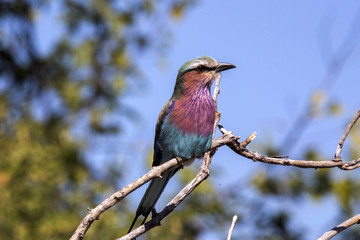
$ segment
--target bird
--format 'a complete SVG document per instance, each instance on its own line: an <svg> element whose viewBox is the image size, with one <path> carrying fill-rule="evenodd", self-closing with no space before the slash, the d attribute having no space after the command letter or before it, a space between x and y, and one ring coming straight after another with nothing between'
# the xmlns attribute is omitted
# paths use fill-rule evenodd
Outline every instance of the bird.
<svg viewBox="0 0 360 240"><path fill-rule="evenodd" d="M237 67L232 64L222 62L218 62L213 58L209 56L203 56L188 61L182 65L178 72L175 85L172 96L164 106L159 114L155 130L153 161L152 166L158 166L166 162L175 157L180 157L185 160L185 164L203 156L203 154L209 150L212 142L213 128L215 120L215 106L210 92L211 86L216 77L223 71ZM128 232L131 232L139 216L143 215L144 217L142 224L144 224L148 216L153 209L169 180L181 167L176 166L162 173L161 177L152 179L138 207L133 221Z"/></svg>

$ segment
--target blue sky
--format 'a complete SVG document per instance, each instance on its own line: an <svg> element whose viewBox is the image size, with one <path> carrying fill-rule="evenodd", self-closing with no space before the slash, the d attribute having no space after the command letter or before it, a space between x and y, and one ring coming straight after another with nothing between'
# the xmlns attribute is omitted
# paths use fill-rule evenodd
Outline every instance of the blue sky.
<svg viewBox="0 0 360 240"><path fill-rule="evenodd" d="M125 102L137 110L142 117L141 123L129 126L126 133L132 140L137 139L136 147L126 142L129 148L138 149L140 157L132 158L132 167L128 173L129 182L147 171L143 167L144 156L151 150L157 116L163 105L171 96L177 72L183 63L198 56L209 55L218 60L235 64L237 68L224 72L221 84L221 93L219 97L219 109L222 113L221 123L229 130L244 138L257 130L257 139L248 147L252 149L256 148L256 143L269 143L276 146L282 143L285 136L311 96L326 76L327 62L332 53L338 49L351 28L351 23L360 5L358 1L309 1L241 1L231 0L219 1L200 1L187 11L180 21L167 23L173 34L165 59L160 59L151 51L138 61L139 66L145 73L148 88L138 94L126 97ZM291 152L284 153L298 159L300 152L310 146L314 146L330 159L334 153L338 142L349 120L359 108L360 99L357 95L360 88L360 49L358 46L327 95L327 99L340 102L344 107L342 115L336 118L319 117L312 122ZM336 212L327 210L333 206L333 199L317 203L304 198L304 203L286 203L297 218L293 224L299 223L307 228L307 239L314 239L333 225L328 219L336 216ZM224 146L215 155L212 168L220 170L216 176L211 176L211 180L219 187L219 191L238 179L244 179L257 169L266 168L264 164L256 163L238 156ZM61 34L61 30L54 28L57 19L43 21L38 33L43 50L51 45L51 41ZM142 192L131 196L137 204ZM50 28L53 34L46 33Z"/></svg>

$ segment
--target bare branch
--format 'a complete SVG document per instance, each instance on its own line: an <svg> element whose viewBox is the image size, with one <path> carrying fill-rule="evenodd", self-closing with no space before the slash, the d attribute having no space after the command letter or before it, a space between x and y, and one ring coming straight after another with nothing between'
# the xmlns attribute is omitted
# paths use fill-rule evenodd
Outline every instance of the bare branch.
<svg viewBox="0 0 360 240"><path fill-rule="evenodd" d="M358 214L343 222L335 227L329 231L325 233L320 237L316 240L326 240L330 239L339 233L355 224L360 224L360 214Z"/></svg>
<svg viewBox="0 0 360 240"><path fill-rule="evenodd" d="M334 156L334 160L341 160L341 156L340 156L343 146L344 143L348 135L352 128L355 124L356 122L360 117L360 111L359 109L357 113L347 127L339 142L336 152Z"/></svg>
<svg viewBox="0 0 360 240"><path fill-rule="evenodd" d="M150 180L156 177L161 175L164 171L173 167L181 164L177 158L174 158L169 161L159 166L153 168L147 173L141 177L113 194L93 209L89 209L88 213L82 221L70 239L71 240L79 240L83 238L86 232L90 227L93 222L98 219L102 213L119 202L130 193L144 184Z"/></svg>
<svg viewBox="0 0 360 240"><path fill-rule="evenodd" d="M241 143L241 146L245 148L245 147L253 141L256 137L256 131L252 134L245 140ZM228 131L222 126L224 125L219 124L218 126L220 131L225 135L232 135L234 134L230 131ZM234 140L236 140L240 139L240 137L235 137Z"/></svg>
<svg viewBox="0 0 360 240"><path fill-rule="evenodd" d="M234 215L232 221L232 223L228 232L227 239L225 240L231 240L231 235L232 237L233 230L235 226L235 224L238 218L237 215Z"/></svg>
<svg viewBox="0 0 360 240"><path fill-rule="evenodd" d="M237 141L238 137L236 137L233 133L226 130L222 127L226 134L222 135L227 139L221 139L221 142L217 142L215 138L214 144L225 144L238 154L244 157L252 160L270 164L298 167L301 168L329 168L338 167L343 170L352 170L360 166L360 159L354 160L348 163L344 163L342 160L338 161L329 160L327 161L318 161L298 160L294 160L287 158L270 157L250 150L245 147Z"/></svg>
<svg viewBox="0 0 360 240"><path fill-rule="evenodd" d="M347 163L340 167L341 169L346 170L352 170L357 168L360 167L360 158L359 158L355 160L353 160Z"/></svg>

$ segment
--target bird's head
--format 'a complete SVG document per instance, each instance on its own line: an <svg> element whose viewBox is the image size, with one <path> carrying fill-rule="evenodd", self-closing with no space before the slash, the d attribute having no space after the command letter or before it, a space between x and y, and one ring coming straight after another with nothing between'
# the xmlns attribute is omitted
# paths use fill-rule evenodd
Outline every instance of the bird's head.
<svg viewBox="0 0 360 240"><path fill-rule="evenodd" d="M173 96L175 96L196 88L205 88L205 87L209 88L214 80L222 71L230 69L236 67L233 65L228 63L218 62L213 58L208 56L204 56L202 57L196 58L185 63L181 67L178 72L176 83Z"/></svg>

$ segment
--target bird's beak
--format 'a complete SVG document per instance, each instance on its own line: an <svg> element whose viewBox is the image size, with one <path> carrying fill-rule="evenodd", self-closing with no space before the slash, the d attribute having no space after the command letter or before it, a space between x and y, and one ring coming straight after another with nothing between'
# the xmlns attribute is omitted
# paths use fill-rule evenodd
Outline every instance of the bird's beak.
<svg viewBox="0 0 360 240"><path fill-rule="evenodd" d="M215 69L216 72L219 72L234 68L236 68L236 66L232 64L229 63L219 62L217 67Z"/></svg>

